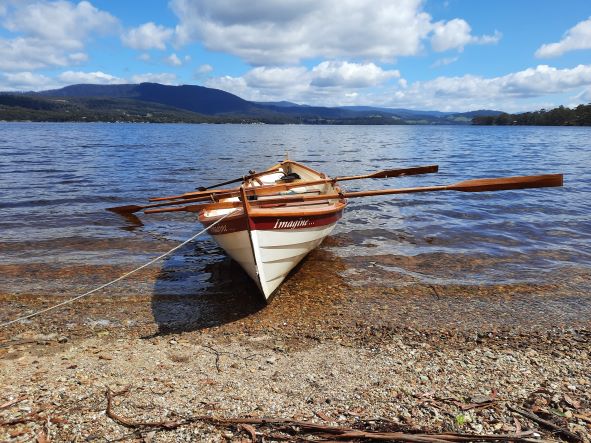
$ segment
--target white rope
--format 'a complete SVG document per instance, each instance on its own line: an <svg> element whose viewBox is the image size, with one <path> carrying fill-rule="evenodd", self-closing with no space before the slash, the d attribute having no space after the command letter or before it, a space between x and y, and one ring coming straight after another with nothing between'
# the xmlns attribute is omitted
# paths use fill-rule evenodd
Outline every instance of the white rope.
<svg viewBox="0 0 591 443"><path fill-rule="evenodd" d="M127 277L167 256L195 239L204 233L230 215L238 211L238 209L225 215L204 229L170 250L151 260L145 264L133 270L122 275L116 279L111 281L85 293L55 305L16 319L10 321L2 324L0 324L0 328L2 328L17 322L28 319L46 312L53 310L87 296L126 278Z"/></svg>

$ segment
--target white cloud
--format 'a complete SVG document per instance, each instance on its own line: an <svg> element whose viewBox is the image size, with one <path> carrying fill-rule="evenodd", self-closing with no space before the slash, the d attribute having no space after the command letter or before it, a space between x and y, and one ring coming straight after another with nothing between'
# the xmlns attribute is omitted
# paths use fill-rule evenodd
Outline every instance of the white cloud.
<svg viewBox="0 0 591 443"><path fill-rule="evenodd" d="M241 77L224 76L209 79L204 82L206 86L230 92L248 100L259 101L266 101L278 99L288 99L294 96L302 97L309 88L310 79L308 71L304 67L272 68L258 67L251 70Z"/></svg>
<svg viewBox="0 0 591 443"><path fill-rule="evenodd" d="M55 89L73 84L117 84L132 83L153 82L171 85L178 84L177 76L173 73L147 73L134 75L129 78L123 78L99 71L92 72L74 71L65 71L54 77L52 77L27 71L12 73L0 73L0 91L37 91L42 90Z"/></svg>
<svg viewBox="0 0 591 443"><path fill-rule="evenodd" d="M182 59L178 57L176 53L171 53L168 57L164 57L163 60L168 65L177 67L189 62L190 62L191 58L189 55L185 55Z"/></svg>
<svg viewBox="0 0 591 443"><path fill-rule="evenodd" d="M286 63L294 63L302 59L317 57L336 58L347 57L392 60L398 56L417 54L421 49L421 41L431 30L431 16L421 11L421 0L402 0L395 2L389 0L357 1L327 0L287 0L280 2L269 0L258 1L246 8L241 0L172 0L171 7L180 20L176 30L179 44L199 40L209 49L234 54L255 65Z"/></svg>
<svg viewBox="0 0 591 443"><path fill-rule="evenodd" d="M78 53L73 53L68 55L68 59L75 63L80 63L84 62L88 60L88 56L86 53L80 52L76 52Z"/></svg>
<svg viewBox="0 0 591 443"><path fill-rule="evenodd" d="M202 64L196 69L196 73L201 74L207 74L213 71L215 69L209 64Z"/></svg>
<svg viewBox="0 0 591 443"><path fill-rule="evenodd" d="M591 85L591 65L579 65L570 69L559 69L545 65L540 65L535 68L531 68L499 78L498 82L502 92L522 96L527 96L551 93L558 93L578 87L586 85Z"/></svg>
<svg viewBox="0 0 591 443"><path fill-rule="evenodd" d="M433 80L414 83L404 90L391 90L389 95L385 95L382 104L390 106L420 108L431 108L443 110L471 110L485 107L490 108L500 108L506 110L523 110L530 99L546 99L553 94L560 94L580 88L591 86L591 65L580 65L570 69L560 69L544 65L540 65L536 67L498 77L486 78L478 76L468 75L457 77L440 77ZM534 105L529 109L537 109Z"/></svg>
<svg viewBox="0 0 591 443"><path fill-rule="evenodd" d="M147 62L151 60L151 57L149 53L143 53L138 56L138 59L142 61Z"/></svg>
<svg viewBox="0 0 591 443"><path fill-rule="evenodd" d="M183 62L181 60L176 54L177 53L172 53L172 54L164 59L164 61L168 64L172 66L181 66Z"/></svg>
<svg viewBox="0 0 591 443"><path fill-rule="evenodd" d="M304 59L318 58L393 61L396 57L418 55L423 49L423 41L433 34L433 46L436 50L461 49L467 44L492 43L499 40L500 33L489 36L472 36L469 24L462 19L433 23L431 16L422 10L424 2L420 0L367 0L363 1L343 0L262 0L249 4L247 9L242 0L171 0L170 6L179 19L176 31L177 43L181 45L194 41L201 41L208 49L233 54L254 65L294 64Z"/></svg>
<svg viewBox="0 0 591 443"><path fill-rule="evenodd" d="M232 93L248 100L260 100L262 96L259 91L253 89L248 86L245 79L242 77L234 77L227 75L219 77L208 79L205 83L206 86L212 88L221 90Z"/></svg>
<svg viewBox="0 0 591 443"><path fill-rule="evenodd" d="M290 67L286 68L274 67L269 68L265 67L256 67L247 73L244 77L248 86L263 89L268 89L283 90L290 87L297 87L298 84L306 84L310 82L309 73L305 67Z"/></svg>
<svg viewBox="0 0 591 443"><path fill-rule="evenodd" d="M465 20L456 18L446 22L438 22L433 25L433 34L431 38L431 44L434 51L439 52L455 49L462 51L467 44L488 44L497 43L502 35L496 30L494 35L486 35L478 37L471 35L471 27Z"/></svg>
<svg viewBox="0 0 591 443"><path fill-rule="evenodd" d="M328 81L323 75L331 70L319 68L322 63L311 69L301 67L271 68L257 67L240 77L227 76L212 78L206 81L205 85L228 91L246 99L258 101L271 101L286 100L320 106L335 106L351 104L461 111L485 108L518 111L543 107L563 103L565 93L572 92L574 100L585 102L591 98L591 65L580 65L570 69L561 69L544 65L497 77L486 77L471 75L452 77L442 76L432 80L412 82L400 77L397 71L385 71L373 77L383 82L353 82L354 76L348 78L341 76L339 71ZM357 71L369 69L367 65L357 65ZM398 78L396 82L389 81Z"/></svg>
<svg viewBox="0 0 591 443"><path fill-rule="evenodd" d="M131 83L144 83L142 82L159 83L169 85L177 84L178 82L176 75L173 73L146 73L142 74L134 75L131 78Z"/></svg>
<svg viewBox="0 0 591 443"><path fill-rule="evenodd" d="M400 77L399 70L384 70L373 63L360 64L354 63L325 61L316 66L312 70L312 85L324 87L333 86L341 86L353 88L361 88L380 85L392 78Z"/></svg>
<svg viewBox="0 0 591 443"><path fill-rule="evenodd" d="M127 82L120 78L100 71L92 72L70 71L66 71L58 75L60 82L64 84L119 84Z"/></svg>
<svg viewBox="0 0 591 443"><path fill-rule="evenodd" d="M0 69L4 71L14 71L33 70L51 66L66 66L73 62L62 49L54 47L51 43L41 39L19 37L12 39L0 39Z"/></svg>
<svg viewBox="0 0 591 443"><path fill-rule="evenodd" d="M12 32L16 32L48 41L67 49L78 49L83 46L83 42L91 33L108 33L118 26L118 20L107 12L99 10L87 1L81 1L76 5L67 1L58 1L54 2L40 1L35 3L23 3L21 7L17 7L4 21L5 27Z"/></svg>
<svg viewBox="0 0 591 443"><path fill-rule="evenodd" d="M576 100L577 104L584 103L591 103L591 86L585 89L575 96L574 99Z"/></svg>
<svg viewBox="0 0 591 443"><path fill-rule="evenodd" d="M458 55L454 57L445 57L437 60L429 67L433 68L436 68L454 63L459 60L459 59Z"/></svg>
<svg viewBox="0 0 591 443"><path fill-rule="evenodd" d="M293 67L258 67L254 68L241 77L226 76L208 79L205 85L228 91L247 99L256 101L295 100L306 103L328 105L338 103L340 99L349 102L360 97L356 90L384 85L391 79L400 77L400 73L396 70L385 70L372 63L323 62L310 69L301 66Z"/></svg>
<svg viewBox="0 0 591 443"><path fill-rule="evenodd" d="M118 27L118 20L108 13L99 10L86 1L82 1L76 5L66 1L49 2L45 1L37 2L12 2L5 9L3 24L6 29L18 35L12 38L0 38L0 69L7 71L24 71L50 67L68 66L86 61L88 57L83 51L86 40L94 34L102 34L107 33Z"/></svg>
<svg viewBox="0 0 591 443"><path fill-rule="evenodd" d="M547 58L559 56L569 51L585 49L591 49L591 17L586 20L580 22L566 32L563 37L559 42L546 44L543 45L536 51L535 56L539 58Z"/></svg>
<svg viewBox="0 0 591 443"><path fill-rule="evenodd" d="M26 91L44 89L48 89L56 86L55 80L43 75L30 72L29 70L24 72L12 73L3 73L1 79L0 90L5 91Z"/></svg>
<svg viewBox="0 0 591 443"><path fill-rule="evenodd" d="M53 78L40 74L25 71L14 73L4 73L0 79L0 90L9 91L14 91L47 90L62 87L67 85L84 83L101 84L112 84L125 83L126 80L99 71L93 72L69 71L65 71Z"/></svg>
<svg viewBox="0 0 591 443"><path fill-rule="evenodd" d="M147 22L141 26L131 29L123 34L121 37L123 44L131 48L139 50L157 49L162 50L166 49L166 45L173 35L174 31L171 29L151 22Z"/></svg>

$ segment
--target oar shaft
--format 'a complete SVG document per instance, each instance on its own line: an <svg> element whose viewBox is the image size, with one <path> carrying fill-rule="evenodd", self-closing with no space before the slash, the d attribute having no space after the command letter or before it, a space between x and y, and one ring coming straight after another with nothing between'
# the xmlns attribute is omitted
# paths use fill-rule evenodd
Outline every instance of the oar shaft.
<svg viewBox="0 0 591 443"><path fill-rule="evenodd" d="M342 177L337 177L333 180L337 181L341 181L361 179L372 178L388 178L412 175L415 175L438 172L438 165L426 165L428 166L423 166L388 170L384 170L369 174L356 176Z"/></svg>
<svg viewBox="0 0 591 443"><path fill-rule="evenodd" d="M268 205L296 203L310 201L316 201L337 199L365 197L383 195L424 192L446 190L447 186L431 186L433 187L410 188L403 188L388 190L362 191L338 194L334 193L330 194L322 194L311 196L287 196L249 201L250 206L264 206ZM203 209L222 209L237 208L242 206L242 201L235 201L233 202L221 202L197 205L192 205L174 208L149 210L145 211L146 214L164 212L184 211L193 212L197 212Z"/></svg>
<svg viewBox="0 0 591 443"><path fill-rule="evenodd" d="M222 186L229 184L236 183L256 178L275 172L280 171L282 168L274 168L262 172L249 174L239 178L230 180L220 183L206 187L199 188L201 191Z"/></svg>
<svg viewBox="0 0 591 443"><path fill-rule="evenodd" d="M328 200L388 195L442 191L479 192L522 189L563 186L563 174L548 174L550 175L526 176L469 180L449 185L445 185L409 188L363 191L344 193L336 193L307 196L290 196L255 200L248 202L252 206L258 206L295 203L310 201ZM202 210L236 208L242 206L242 201L220 202L208 204L183 206L177 208L149 210L145 213L181 211L196 212Z"/></svg>

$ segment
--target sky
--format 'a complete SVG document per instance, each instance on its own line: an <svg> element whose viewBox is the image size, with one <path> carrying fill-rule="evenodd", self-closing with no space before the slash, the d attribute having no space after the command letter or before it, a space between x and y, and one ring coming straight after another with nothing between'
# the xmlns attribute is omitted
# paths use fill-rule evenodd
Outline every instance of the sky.
<svg viewBox="0 0 591 443"><path fill-rule="evenodd" d="M221 89L253 101L290 101L295 103L325 106L358 105L448 111L487 109L518 112L563 106L591 103L591 0L247 0L94 0L90 1L0 0L0 91L31 91L51 89L79 83L107 84L153 82L175 85L192 84Z"/></svg>

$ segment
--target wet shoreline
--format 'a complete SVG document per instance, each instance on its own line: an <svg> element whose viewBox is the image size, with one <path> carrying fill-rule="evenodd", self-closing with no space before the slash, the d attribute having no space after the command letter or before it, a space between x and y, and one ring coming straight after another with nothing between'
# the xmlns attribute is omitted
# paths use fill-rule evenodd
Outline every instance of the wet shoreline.
<svg viewBox="0 0 591 443"><path fill-rule="evenodd" d="M267 305L255 285L234 261L223 257L204 268L188 259L194 251L189 249L165 262L143 270L114 285L58 311L53 311L16 328L22 330L29 328L61 333L66 325L81 332L89 322L103 323L111 329L134 335L191 332L215 327L224 330L258 330L265 327L299 331L314 330L331 335L347 332L350 328L379 327L395 330L449 331L465 334L502 330L535 331L586 329L591 325L591 295L588 276L582 273L567 280L535 284L525 283L490 285L441 284L417 281L389 265L401 259L395 257L373 256L344 259L334 256L329 244L312 252L293 272ZM6 283L0 293L0 322L7 321L83 293L130 270L125 265L38 264L0 265Z"/></svg>

